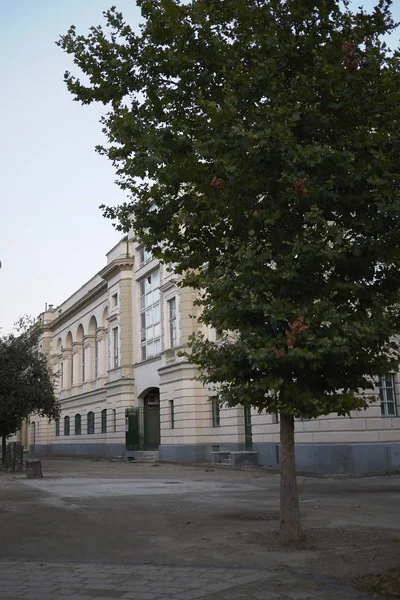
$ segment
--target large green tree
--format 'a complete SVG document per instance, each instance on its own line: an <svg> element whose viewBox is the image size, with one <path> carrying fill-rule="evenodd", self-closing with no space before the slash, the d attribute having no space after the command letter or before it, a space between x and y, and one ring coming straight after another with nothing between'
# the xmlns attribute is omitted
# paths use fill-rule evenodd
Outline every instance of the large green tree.
<svg viewBox="0 0 400 600"><path fill-rule="evenodd" d="M23 421L33 413L53 419L59 416L59 407L56 401L54 390L55 379L49 368L46 357L39 351L40 327L33 325L29 319L24 318L21 322L21 329L16 333L0 337L0 435L2 439L2 464L6 463L6 441L7 437L17 432Z"/></svg>
<svg viewBox="0 0 400 600"><path fill-rule="evenodd" d="M281 440L281 540L294 541L301 538L294 460L294 419L301 416L311 418L334 412L343 415L366 404L375 376L398 368L399 346L394 336L400 329L400 195L399 190L400 54L389 52L381 38L395 29L390 10L391 0L380 0L372 12L351 12L348 3L332 0L138 0L144 22L136 33L114 8L105 13L106 27L93 27L87 36L78 35L73 26L58 42L84 74L82 80L67 72L64 80L76 100L84 104L103 103L107 108L102 122L107 144L97 149L115 164L119 185L128 192L129 200L120 207L102 207L124 232L131 228L160 259L174 262L184 284L198 289L203 321L226 333L223 345L194 335L190 353L205 384L217 384L221 401L233 405L241 404L280 414Z"/></svg>

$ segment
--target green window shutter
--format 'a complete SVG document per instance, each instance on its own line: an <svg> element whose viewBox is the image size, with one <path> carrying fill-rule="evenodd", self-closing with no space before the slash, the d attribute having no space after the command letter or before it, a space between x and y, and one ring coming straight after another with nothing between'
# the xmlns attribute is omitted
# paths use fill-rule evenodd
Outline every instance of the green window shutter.
<svg viewBox="0 0 400 600"><path fill-rule="evenodd" d="M70 418L71 417L68 416L64 417L64 434L65 436L69 436L70 434Z"/></svg>
<svg viewBox="0 0 400 600"><path fill-rule="evenodd" d="M94 434L95 431L94 414L91 410L87 415L87 433L90 434Z"/></svg>
<svg viewBox="0 0 400 600"><path fill-rule="evenodd" d="M101 413L101 432L103 433L107 433L107 409L103 409Z"/></svg>
<svg viewBox="0 0 400 600"><path fill-rule="evenodd" d="M75 417L75 435L81 435L81 416L80 414L76 414Z"/></svg>

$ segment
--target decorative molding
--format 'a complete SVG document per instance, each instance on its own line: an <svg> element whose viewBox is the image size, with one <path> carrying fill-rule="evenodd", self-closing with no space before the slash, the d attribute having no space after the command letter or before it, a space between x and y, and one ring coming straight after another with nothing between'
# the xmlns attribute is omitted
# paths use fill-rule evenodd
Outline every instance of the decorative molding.
<svg viewBox="0 0 400 600"><path fill-rule="evenodd" d="M73 355L75 355L80 354L80 352L83 346L83 343L79 341L76 341L72 342L72 351Z"/></svg>
<svg viewBox="0 0 400 600"><path fill-rule="evenodd" d="M106 327L98 327L96 331L96 338L98 342L102 341L106 338L108 330L108 328Z"/></svg>
<svg viewBox="0 0 400 600"><path fill-rule="evenodd" d="M85 349L90 348L94 346L95 336L96 335L90 335L88 334L84 336L83 341L83 345Z"/></svg>
<svg viewBox="0 0 400 600"><path fill-rule="evenodd" d="M127 271L132 270L134 263L134 257L123 257L114 260L100 271L99 274L103 279L107 281L111 279L115 275L122 271Z"/></svg>
<svg viewBox="0 0 400 600"><path fill-rule="evenodd" d="M79 312L89 304L107 292L107 284L105 280L88 292L80 299L53 320L50 326L51 330L57 329L61 325L72 317Z"/></svg>
<svg viewBox="0 0 400 600"><path fill-rule="evenodd" d="M176 353L174 348L172 349L168 349L164 351L163 358L165 359L165 363L169 364L167 363L175 362L176 358Z"/></svg>
<svg viewBox="0 0 400 600"><path fill-rule="evenodd" d="M172 279L164 283L160 286L160 290L163 294L164 293L174 287L176 287L176 279Z"/></svg>
<svg viewBox="0 0 400 600"><path fill-rule="evenodd" d="M116 313L112 315L109 315L107 318L107 320L110 325L114 324L115 326L115 323L119 324L119 315L120 314Z"/></svg>

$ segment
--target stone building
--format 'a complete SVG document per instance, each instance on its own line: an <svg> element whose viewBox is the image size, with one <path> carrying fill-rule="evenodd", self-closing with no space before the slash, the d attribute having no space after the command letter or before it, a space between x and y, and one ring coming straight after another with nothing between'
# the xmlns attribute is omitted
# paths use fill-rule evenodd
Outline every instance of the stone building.
<svg viewBox="0 0 400 600"><path fill-rule="evenodd" d="M61 407L61 418L55 423L32 416L29 428L29 444L32 452L37 453L107 456L119 456L125 452L158 451L160 460L185 462L209 461L212 452L251 450L256 452L259 464L274 467L279 466L279 416L237 408L221 408L204 387L194 379L196 368L178 355L179 348L184 347L190 334L198 327L193 291L177 287L174 274L127 236L108 253L106 266L58 307L49 306L39 317L43 325L41 349L47 356L54 372L58 374L58 396ZM349 417L330 416L311 420L299 420L296 424L297 460L299 470L336 473L385 471L400 469L400 425L397 390L400 383L399 375L387 375L376 390L376 402L365 411L356 411Z"/></svg>

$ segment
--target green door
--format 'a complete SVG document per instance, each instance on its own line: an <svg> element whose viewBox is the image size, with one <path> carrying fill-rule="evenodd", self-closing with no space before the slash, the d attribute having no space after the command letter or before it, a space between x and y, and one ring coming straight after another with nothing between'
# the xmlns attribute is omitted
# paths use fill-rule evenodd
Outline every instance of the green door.
<svg viewBox="0 0 400 600"><path fill-rule="evenodd" d="M126 447L126 450L135 451L140 450L140 422L139 418L140 414L140 410L137 408L133 408L129 409L126 409L125 418Z"/></svg>
<svg viewBox="0 0 400 600"><path fill-rule="evenodd" d="M149 393L144 400L144 450L158 450L160 443L160 414L159 393L158 390Z"/></svg>
<svg viewBox="0 0 400 600"><path fill-rule="evenodd" d="M252 450L252 435L251 412L251 407L247 405L245 406L244 407L244 411L245 433L245 449L248 450Z"/></svg>

